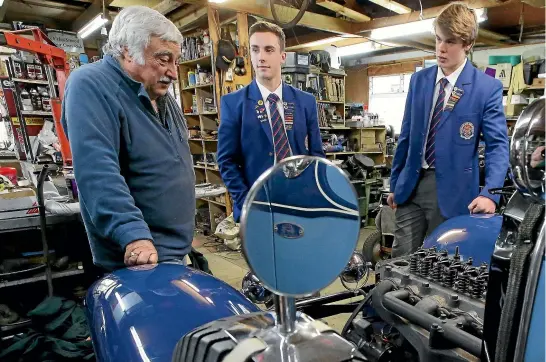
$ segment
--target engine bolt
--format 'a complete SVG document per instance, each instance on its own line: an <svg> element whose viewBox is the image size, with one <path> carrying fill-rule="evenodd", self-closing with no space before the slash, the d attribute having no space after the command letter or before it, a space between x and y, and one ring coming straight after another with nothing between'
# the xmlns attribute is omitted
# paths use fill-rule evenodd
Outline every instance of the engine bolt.
<svg viewBox="0 0 546 362"><path fill-rule="evenodd" d="M462 329L463 327L463 323L461 322L457 322L457 328Z"/></svg>
<svg viewBox="0 0 546 362"><path fill-rule="evenodd" d="M437 330L440 328L438 324L434 323L431 325L431 327L432 329Z"/></svg>
<svg viewBox="0 0 546 362"><path fill-rule="evenodd" d="M423 282L422 285L424 288L429 288L430 284L427 282Z"/></svg>
<svg viewBox="0 0 546 362"><path fill-rule="evenodd" d="M459 296L456 294L452 294L450 297L452 301L457 301L459 300Z"/></svg>
<svg viewBox="0 0 546 362"><path fill-rule="evenodd" d="M442 320L444 320L448 317L444 314L446 313L441 313L440 318Z"/></svg>

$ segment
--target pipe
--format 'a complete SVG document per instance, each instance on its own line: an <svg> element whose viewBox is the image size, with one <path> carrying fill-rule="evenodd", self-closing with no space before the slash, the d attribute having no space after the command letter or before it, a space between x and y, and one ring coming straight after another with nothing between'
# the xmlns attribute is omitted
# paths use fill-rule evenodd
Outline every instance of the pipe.
<svg viewBox="0 0 546 362"><path fill-rule="evenodd" d="M295 301L293 297L281 296L275 295L275 302L277 318L281 333L285 335L291 334L295 331L296 311L295 305Z"/></svg>
<svg viewBox="0 0 546 362"><path fill-rule="evenodd" d="M351 291L345 291L329 295L311 298L303 300L296 301L296 308L300 309L303 308L311 307L315 305L321 305L335 302L356 297L360 295L356 293Z"/></svg>
<svg viewBox="0 0 546 362"><path fill-rule="evenodd" d="M409 292L405 290L397 290L399 291L389 292L383 295L383 304L387 309L408 320L428 330L430 329L432 324L436 324L443 327L445 339L451 342L476 356L481 356L482 343L480 339L451 325L445 323L441 320L435 317L417 309L401 300L409 298Z"/></svg>
<svg viewBox="0 0 546 362"><path fill-rule="evenodd" d="M51 268L51 260L49 252L49 248L47 240L46 230L47 224L46 218L44 198L43 187L44 183L49 171L48 168L49 167L46 163L43 167L39 175L37 185L37 197L40 221L41 236L44 256L45 260L46 267L45 271L48 290L48 296L53 297L52 273Z"/></svg>

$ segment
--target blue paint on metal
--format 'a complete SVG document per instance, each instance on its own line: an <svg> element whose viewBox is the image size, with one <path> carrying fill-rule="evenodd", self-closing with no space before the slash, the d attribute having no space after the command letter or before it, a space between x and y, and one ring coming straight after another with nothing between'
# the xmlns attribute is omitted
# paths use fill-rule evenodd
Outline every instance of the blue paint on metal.
<svg viewBox="0 0 546 362"><path fill-rule="evenodd" d="M87 316L98 361L122 361L126 362L161 361L170 362L175 345L190 330L212 321L230 316L260 311L257 307L234 288L207 274L177 263L162 263L154 266L147 265L118 270L96 282L89 290L86 298Z"/></svg>
<svg viewBox="0 0 546 362"><path fill-rule="evenodd" d="M435 246L439 249L446 249L450 255L454 255L457 245L459 248L461 256L465 261L469 257L473 258L474 265L478 265L484 262L490 263L491 257L494 250L496 240L500 232L502 224L502 216L498 215L486 215L475 214L471 215L463 215L449 219L436 228L424 241L424 248L430 248Z"/></svg>

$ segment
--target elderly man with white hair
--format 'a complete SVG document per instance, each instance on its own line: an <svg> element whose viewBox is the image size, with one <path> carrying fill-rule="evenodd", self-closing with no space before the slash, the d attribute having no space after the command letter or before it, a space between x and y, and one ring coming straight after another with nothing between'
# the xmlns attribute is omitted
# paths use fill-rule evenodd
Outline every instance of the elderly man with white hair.
<svg viewBox="0 0 546 362"><path fill-rule="evenodd" d="M104 60L83 66L72 73L67 82L63 104L62 123L70 141L82 215L90 242L94 263L105 272L132 265L150 264L170 260L181 260L190 252L193 236L195 208L195 178L188 141L187 124L180 109L168 91L169 86L177 79L177 66L181 53L182 36L174 24L158 12L144 6L131 6L122 10L114 20L104 52Z"/></svg>

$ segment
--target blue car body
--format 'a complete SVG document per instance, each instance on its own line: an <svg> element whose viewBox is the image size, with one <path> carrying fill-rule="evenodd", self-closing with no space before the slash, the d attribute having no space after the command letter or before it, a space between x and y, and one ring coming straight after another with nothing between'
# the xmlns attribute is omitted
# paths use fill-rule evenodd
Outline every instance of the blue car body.
<svg viewBox="0 0 546 362"><path fill-rule="evenodd" d="M89 290L86 298L87 314L97 361L139 361L170 362L177 342L190 330L212 321L230 316L260 311L257 307L234 288L212 276L177 263L163 263L156 265L148 265L133 267L116 271L99 280Z"/></svg>

